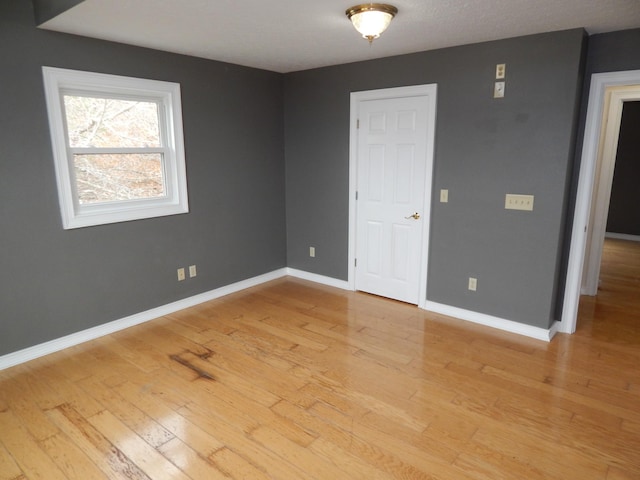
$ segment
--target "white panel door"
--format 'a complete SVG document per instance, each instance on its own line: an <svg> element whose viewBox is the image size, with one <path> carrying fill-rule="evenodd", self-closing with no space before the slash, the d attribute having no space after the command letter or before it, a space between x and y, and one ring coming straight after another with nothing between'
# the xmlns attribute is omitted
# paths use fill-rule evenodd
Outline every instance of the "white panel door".
<svg viewBox="0 0 640 480"><path fill-rule="evenodd" d="M419 304L421 271L423 248L423 222L427 221L425 194L426 183L431 177L427 169L427 128L429 100L427 96L405 97L361 101L358 105L359 126L357 144L356 266L356 289L415 304Z"/></svg>

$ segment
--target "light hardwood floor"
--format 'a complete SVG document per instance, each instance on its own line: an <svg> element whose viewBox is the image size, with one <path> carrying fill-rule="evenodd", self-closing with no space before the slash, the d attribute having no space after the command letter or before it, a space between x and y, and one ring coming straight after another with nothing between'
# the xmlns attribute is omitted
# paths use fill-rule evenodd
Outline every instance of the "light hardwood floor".
<svg viewBox="0 0 640 480"><path fill-rule="evenodd" d="M619 241L607 241L600 296L582 299L578 331L574 336L559 335L549 344L438 316L407 305L359 293L347 292L293 279L283 279L220 299L0 372L0 479L258 479L439 479L443 480L550 479L640 479L640 246Z"/></svg>

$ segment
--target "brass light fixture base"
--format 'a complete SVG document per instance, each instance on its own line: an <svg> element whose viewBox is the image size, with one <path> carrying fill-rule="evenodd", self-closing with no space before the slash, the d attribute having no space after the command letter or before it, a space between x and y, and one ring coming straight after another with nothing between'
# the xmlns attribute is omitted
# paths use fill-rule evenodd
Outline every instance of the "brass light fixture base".
<svg viewBox="0 0 640 480"><path fill-rule="evenodd" d="M396 7L388 4L374 3L355 5L344 12L351 21L358 32L371 44L373 40L379 37L386 29L391 21L398 12Z"/></svg>
<svg viewBox="0 0 640 480"><path fill-rule="evenodd" d="M351 7L347 9L345 13L350 20L354 14L362 13L368 11L377 11L387 13L393 17L398 13L398 9L394 6L388 4L372 3L367 4L363 4Z"/></svg>

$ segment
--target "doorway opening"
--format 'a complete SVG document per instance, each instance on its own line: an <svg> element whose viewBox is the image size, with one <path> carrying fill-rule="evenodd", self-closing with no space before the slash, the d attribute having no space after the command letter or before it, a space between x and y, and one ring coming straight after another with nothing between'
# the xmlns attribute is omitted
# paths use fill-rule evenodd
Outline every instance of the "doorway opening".
<svg viewBox="0 0 640 480"><path fill-rule="evenodd" d="M562 317L559 331L566 333L575 333L580 293L595 295L597 287L609 205L622 112L625 102L640 100L640 70L634 71L595 74L592 76L584 138L570 249Z"/></svg>

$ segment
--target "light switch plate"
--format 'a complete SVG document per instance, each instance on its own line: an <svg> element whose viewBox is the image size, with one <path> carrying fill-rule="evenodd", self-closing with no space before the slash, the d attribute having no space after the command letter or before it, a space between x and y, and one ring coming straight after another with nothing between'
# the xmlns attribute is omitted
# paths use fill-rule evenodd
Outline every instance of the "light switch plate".
<svg viewBox="0 0 640 480"><path fill-rule="evenodd" d="M505 95L505 82L503 81L498 81L500 82L495 82L494 89L494 98L503 98Z"/></svg>
<svg viewBox="0 0 640 480"><path fill-rule="evenodd" d="M519 210L528 211L533 211L534 201L534 196L532 195L510 194L506 194L505 199L505 209Z"/></svg>
<svg viewBox="0 0 640 480"><path fill-rule="evenodd" d="M443 203L447 203L448 201L448 190L446 189L441 189L440 192L440 202Z"/></svg>

